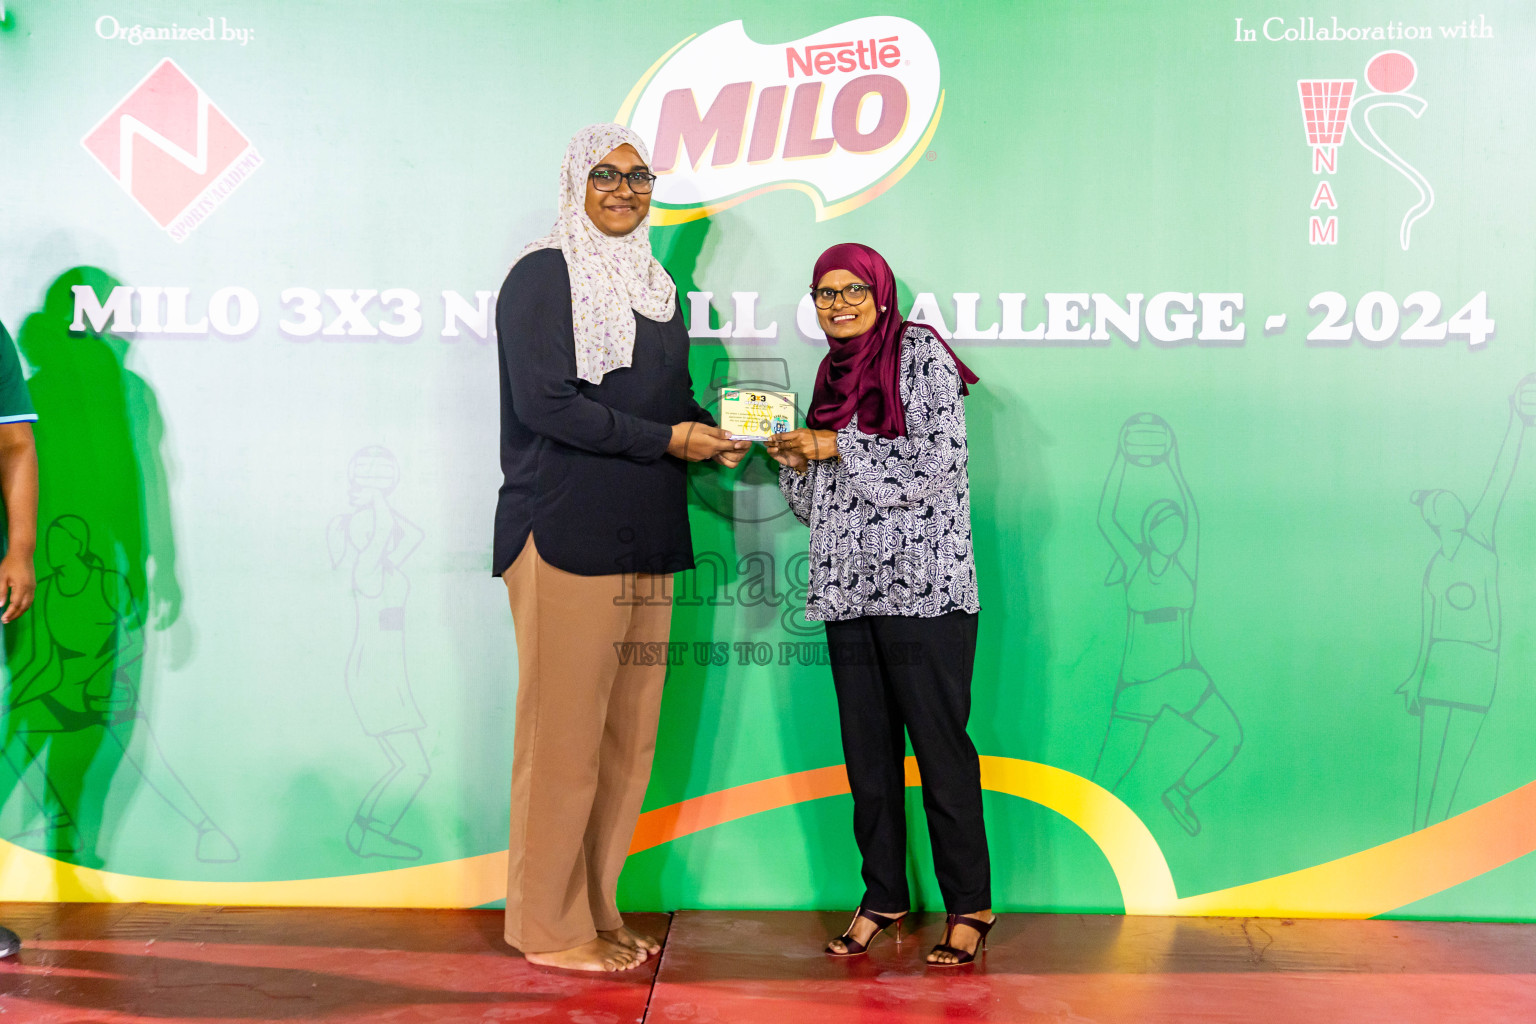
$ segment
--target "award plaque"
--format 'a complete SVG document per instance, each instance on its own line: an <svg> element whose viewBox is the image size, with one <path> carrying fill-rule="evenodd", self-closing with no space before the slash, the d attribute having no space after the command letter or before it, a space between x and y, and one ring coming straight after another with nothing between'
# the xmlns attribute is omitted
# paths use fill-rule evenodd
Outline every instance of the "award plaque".
<svg viewBox="0 0 1536 1024"><path fill-rule="evenodd" d="M794 429L796 400L795 393L745 388L721 388L718 408L720 426L735 440L765 441L772 435Z"/></svg>

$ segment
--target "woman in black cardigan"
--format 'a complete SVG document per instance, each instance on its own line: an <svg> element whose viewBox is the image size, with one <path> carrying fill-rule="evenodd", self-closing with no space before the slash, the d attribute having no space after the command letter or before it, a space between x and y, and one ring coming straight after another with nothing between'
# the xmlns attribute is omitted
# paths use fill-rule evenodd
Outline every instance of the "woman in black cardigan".
<svg viewBox="0 0 1536 1024"><path fill-rule="evenodd" d="M497 304L501 390L501 459L504 476L496 512L493 571L507 584L517 638L519 673L514 750L505 939L535 964L601 972L634 967L659 948L657 942L624 926L614 893L649 779L665 665L643 665L621 652L668 641L671 609L667 575L694 567L686 505L686 461L713 459L734 467L748 445L730 440L693 398L687 367L689 341L673 281L651 254L647 224L652 183L641 139L620 125L583 128L567 149L560 184L560 214L552 233L527 247L509 272Z"/></svg>

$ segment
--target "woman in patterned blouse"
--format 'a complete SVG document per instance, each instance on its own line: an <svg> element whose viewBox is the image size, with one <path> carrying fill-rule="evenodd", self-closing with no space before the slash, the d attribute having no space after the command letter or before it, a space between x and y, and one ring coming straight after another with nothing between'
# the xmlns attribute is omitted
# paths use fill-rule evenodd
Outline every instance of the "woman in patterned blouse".
<svg viewBox="0 0 1536 1024"><path fill-rule="evenodd" d="M849 929L825 948L833 956L862 954L876 935L907 913L904 746L909 733L921 773L936 872L948 915L945 937L927 957L932 966L970 963L992 924L989 864L976 749L966 732L979 610L970 527L965 420L961 397L977 379L929 328L905 321L897 308L895 278L882 256L864 245L834 245L816 262L811 293L830 348L818 371L806 428L776 435L767 448L780 465L780 487L796 516L810 527L811 570L807 617L825 623L866 892Z"/></svg>

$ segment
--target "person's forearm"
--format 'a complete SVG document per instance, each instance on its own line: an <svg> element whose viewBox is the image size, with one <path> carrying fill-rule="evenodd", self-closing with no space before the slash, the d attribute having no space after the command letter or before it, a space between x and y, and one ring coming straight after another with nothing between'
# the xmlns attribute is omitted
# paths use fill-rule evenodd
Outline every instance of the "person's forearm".
<svg viewBox="0 0 1536 1024"><path fill-rule="evenodd" d="M665 453L671 441L671 425L658 423L614 409L584 395L560 381L534 379L530 376L512 382L512 407L525 425L536 433L569 446L598 454L626 456L650 462Z"/></svg>
<svg viewBox="0 0 1536 1024"><path fill-rule="evenodd" d="M35 552L37 540L37 518L39 494L37 457L35 444L29 443L0 446L0 494L3 498L7 521L8 551L30 558Z"/></svg>
<svg viewBox="0 0 1536 1024"><path fill-rule="evenodd" d="M781 466L779 476L779 485L792 513L801 524L809 525L813 491L815 484L816 463L808 463L799 470L789 466Z"/></svg>
<svg viewBox="0 0 1536 1024"><path fill-rule="evenodd" d="M959 486L966 449L964 436L940 432L932 435L901 438L906 443L899 447L888 440L863 434L850 425L839 431L837 444L850 486L863 500L878 507L913 506L939 492Z"/></svg>

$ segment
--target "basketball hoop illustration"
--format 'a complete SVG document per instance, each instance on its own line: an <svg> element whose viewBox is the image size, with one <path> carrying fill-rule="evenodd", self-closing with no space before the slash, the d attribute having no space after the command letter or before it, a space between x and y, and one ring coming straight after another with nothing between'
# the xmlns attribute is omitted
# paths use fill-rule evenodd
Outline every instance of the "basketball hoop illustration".
<svg viewBox="0 0 1536 1024"><path fill-rule="evenodd" d="M1308 143L1316 150L1333 147L1343 143L1356 81L1352 79L1326 79L1322 80L1300 80L1298 83Z"/></svg>

